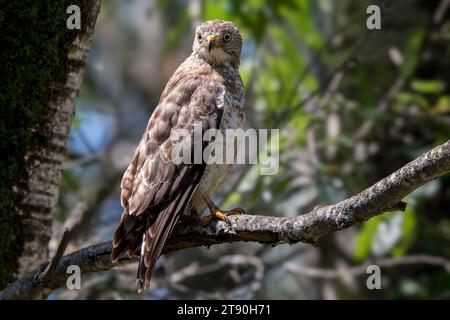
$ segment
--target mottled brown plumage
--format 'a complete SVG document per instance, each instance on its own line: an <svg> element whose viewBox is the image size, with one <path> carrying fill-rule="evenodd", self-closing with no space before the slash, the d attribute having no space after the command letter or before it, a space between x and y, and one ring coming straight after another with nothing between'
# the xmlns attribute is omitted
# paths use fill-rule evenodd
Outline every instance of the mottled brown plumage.
<svg viewBox="0 0 450 320"><path fill-rule="evenodd" d="M206 207L204 198L210 196L222 183L231 170L231 165L214 165L181 163L176 165L171 158L173 148L181 143L192 143L192 140L185 139L179 140L175 134L178 129L187 129L192 135L194 123L200 123L203 132L209 129L242 128L244 120L244 91L238 71L242 40L238 30L231 22L215 20L203 23L197 27L192 53L179 67L168 82L152 115L131 162L122 179L121 205L125 208L113 238L112 260L116 261L126 254L132 257L141 245L141 252L137 278L138 290L148 288L157 260L166 241L178 220L186 209L194 209L199 212ZM206 141L202 147L206 147Z"/></svg>

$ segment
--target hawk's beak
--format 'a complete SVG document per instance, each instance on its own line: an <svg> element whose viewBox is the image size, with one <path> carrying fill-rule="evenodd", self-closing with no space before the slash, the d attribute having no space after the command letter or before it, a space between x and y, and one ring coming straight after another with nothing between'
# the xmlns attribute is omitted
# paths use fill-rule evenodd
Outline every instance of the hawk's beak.
<svg viewBox="0 0 450 320"><path fill-rule="evenodd" d="M209 35L205 38L207 39L207 44L208 52L210 52L212 48L216 46L216 36L214 35Z"/></svg>

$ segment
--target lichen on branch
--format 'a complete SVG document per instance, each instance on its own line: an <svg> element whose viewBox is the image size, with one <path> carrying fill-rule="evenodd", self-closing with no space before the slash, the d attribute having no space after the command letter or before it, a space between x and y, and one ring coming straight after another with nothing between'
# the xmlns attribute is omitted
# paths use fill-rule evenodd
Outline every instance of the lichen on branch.
<svg viewBox="0 0 450 320"><path fill-rule="evenodd" d="M404 210L406 205L401 199L426 183L450 171L450 141L447 142L425 153L388 176L358 194L336 204L317 208L306 214L293 217L276 217L256 215L243 215L230 217L231 225L221 221L214 221L204 228L199 221L194 223L178 225L163 249L163 253L199 246L210 246L216 244L243 241L250 241L275 245L282 243L291 243L304 242L316 245L319 238L325 235L351 226L388 211ZM49 292L65 284L67 275L66 270L68 266L74 264L79 266L83 274L108 270L118 265L133 261L125 258L114 264L110 261L111 243L109 241L79 250L63 257L53 271L52 276L44 282L40 281L40 274L45 271L48 263L43 264L27 276L14 282L0 294L0 299L25 299L39 296L44 292Z"/></svg>

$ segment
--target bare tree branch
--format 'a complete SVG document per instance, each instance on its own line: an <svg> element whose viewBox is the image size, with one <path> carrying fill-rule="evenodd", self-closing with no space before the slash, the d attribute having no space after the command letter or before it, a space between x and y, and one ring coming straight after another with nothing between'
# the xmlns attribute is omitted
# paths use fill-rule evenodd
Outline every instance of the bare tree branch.
<svg viewBox="0 0 450 320"><path fill-rule="evenodd" d="M69 229L67 227L64 231L58 246L55 254L51 260L50 261L43 273L39 275L39 280L45 283L55 270L65 251L69 242L71 233Z"/></svg>
<svg viewBox="0 0 450 320"><path fill-rule="evenodd" d="M188 266L174 272L170 276L167 282L173 288L180 292L194 294L204 299L236 299L244 293L255 292L261 287L261 283L264 275L264 265L260 257L244 255L226 255L213 263L206 265L199 265L196 261ZM226 290L225 293L219 292L220 290L207 291L191 288L181 283L191 277L209 274L220 270L225 271L237 286L230 290ZM245 270L253 269L253 276L249 279L244 279L238 270L238 268L245 266Z"/></svg>
<svg viewBox="0 0 450 320"><path fill-rule="evenodd" d="M316 245L319 238L334 231L340 230L361 222L388 211L404 210L406 205L401 200L406 196L422 185L450 171L450 140L422 155L372 186L352 197L336 204L317 208L306 214L294 217L275 217L255 215L230 216L231 226L221 221L212 222L206 227L202 227L200 222L178 225L164 248L163 253L199 246L210 246L215 244L242 241L251 241L275 245L282 243L290 243L304 242ZM23 299L37 297L44 292L48 292L64 285L67 276L66 272L68 265L79 265L82 274L93 272L109 270L117 265L132 261L128 259L123 259L116 264L112 264L110 257L111 249L111 242L105 242L100 244L85 248L63 257L52 273L51 277L45 282L38 282L39 276L46 268L48 263L43 264L27 276L14 282L0 294L0 299Z"/></svg>
<svg viewBox="0 0 450 320"><path fill-rule="evenodd" d="M390 268L399 266L423 264L438 266L443 267L450 273L450 260L438 256L420 255L413 255L394 258L383 258L372 261L367 261L357 266L347 266L342 268L332 269L325 269L309 267L299 266L291 262L284 264L285 269L295 274L316 278L329 279L337 279L339 278L344 279L348 276L358 276L366 273L367 267L371 265L377 265L383 268Z"/></svg>

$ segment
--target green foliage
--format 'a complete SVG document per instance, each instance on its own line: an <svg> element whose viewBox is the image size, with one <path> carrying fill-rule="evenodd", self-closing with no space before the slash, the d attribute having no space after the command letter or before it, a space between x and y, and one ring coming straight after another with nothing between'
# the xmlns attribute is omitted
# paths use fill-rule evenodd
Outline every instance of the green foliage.
<svg viewBox="0 0 450 320"><path fill-rule="evenodd" d="M399 240L393 248L392 247L391 254L394 256L400 257L405 255L413 244L417 236L417 220L416 215L412 206L409 206L402 215L403 219L402 223L401 236Z"/></svg>
<svg viewBox="0 0 450 320"><path fill-rule="evenodd" d="M44 120L44 116L47 112L44 102L48 97L52 95L51 84L61 79L66 69L67 51L78 31L71 31L66 28L66 8L72 4L78 4L83 11L84 1L34 1L2 1L0 8L0 62L0 72L1 76L0 97L1 118L0 123L0 154L7 156L0 163L0 179L2 183L0 187L0 289L6 285L16 267L16 252L20 250L22 238L21 233L23 228L14 210L20 201L20 194L12 193L13 186L23 186L27 179L27 174L24 168L24 157L28 148L38 141L40 126Z"/></svg>
<svg viewBox="0 0 450 320"><path fill-rule="evenodd" d="M244 45L240 72L245 83L247 126L255 128L280 128L280 169L275 176L260 176L258 166L250 166L241 181L226 197L221 207L228 208L238 205L250 213L290 216L308 212L316 206L335 203L361 191L436 145L447 141L450 134L449 118L450 104L449 84L450 72L448 37L448 10L441 27L433 21L436 2L395 0L382 14L382 30L370 32L365 26L367 6L374 1L295 0L281 1L259 0L202 0L202 20L223 19L233 21L243 33ZM450 258L450 231L448 215L450 182L444 175L424 194L415 193L404 200L408 203L407 212L384 214L340 233L347 241L335 241L331 234L314 250L318 268L336 268L336 257L358 264L370 259L421 254ZM166 72L153 73L151 87L148 92L141 92L142 81L148 74L136 75L140 60L161 59L161 71L174 67L172 54L179 58L179 50L189 51L194 16L187 1L159 0L152 9L164 26L157 38L164 42L152 44L153 48L160 48L161 55L139 42L141 30L134 30L141 23L146 29L149 24L142 16L131 23L132 9L148 7L145 2L113 0L102 3L109 14L103 26L113 26L122 33L102 33L95 50L114 42L117 49L117 72L120 76L98 83L102 73L94 69L91 78L85 79L85 96L100 98L103 90L109 94L123 88L109 103L115 107L131 106L121 93L132 91L156 101L167 76ZM383 275L389 284L377 293L378 297L399 298L441 298L449 286L450 276L442 267L415 265L383 268ZM261 297L300 297L308 295L309 277L288 276L276 261L293 261L306 264L311 262L309 255L295 252L300 246L281 246L275 250L265 250L257 246L256 254L269 263L270 272L266 272ZM85 198L96 187L87 165L64 174L60 213L62 219L74 199ZM336 285L338 297L373 298L373 291L360 296L366 288L362 280L356 294ZM94 56L96 62L110 56L110 52ZM138 108L149 108L148 99L141 106L136 98ZM95 169L113 172L108 165ZM220 254L236 249L226 246ZM315 282L314 287L319 283L336 284L326 280ZM128 127L121 125L121 131L127 131ZM243 244L238 250L249 250ZM216 253L208 252L209 259Z"/></svg>
<svg viewBox="0 0 450 320"><path fill-rule="evenodd" d="M427 269L427 276L422 275L414 278L401 276L398 280L394 282L392 290L389 290L387 298L392 299L400 299L404 298L413 299L426 299L437 296L440 299L448 299L448 289L450 286L450 278L445 270L436 270L432 267Z"/></svg>
<svg viewBox="0 0 450 320"><path fill-rule="evenodd" d="M442 93L445 89L445 85L442 81L436 80L422 80L416 79L411 82L411 88L416 91L423 94L437 94Z"/></svg>
<svg viewBox="0 0 450 320"><path fill-rule="evenodd" d="M364 223L360 231L355 239L355 247L353 257L356 261L362 261L367 258L370 254L370 249L373 237L376 231L379 224L384 218L384 216L377 216Z"/></svg>
<svg viewBox="0 0 450 320"><path fill-rule="evenodd" d="M231 20L248 30L249 30L258 43L262 38L270 21L281 19L281 11L285 8L295 9L299 1L289 0L280 1L260 0L241 1L237 0L226 1L222 0L215 1L206 1L204 5L204 13L203 15L205 20L216 19L221 18L219 19Z"/></svg>
<svg viewBox="0 0 450 320"><path fill-rule="evenodd" d="M175 24L168 30L165 41L164 45L163 52L166 53L174 49L174 48L178 43L181 38L179 34L185 34L185 31L188 30L189 24L190 23L189 16L187 10L180 10ZM190 34L189 37L193 37Z"/></svg>
<svg viewBox="0 0 450 320"><path fill-rule="evenodd" d="M448 36L438 28L431 30L429 20L435 9L432 5L418 4L408 5L403 0L382 14L383 32L368 32L365 27L366 9L371 1L312 1L308 0L276 1L255 0L249 1L218 0L204 2L203 19L229 19L238 25L244 36L244 57L241 69L246 87L247 113L253 124L268 128L282 128L280 146L281 167L277 176L261 177L252 168L243 179L244 192L233 192L225 201L226 206L240 201L247 210L282 215L286 212L306 212L316 205L336 202L360 191L399 168L436 144L446 142L450 134L448 119L450 107L448 59L441 58L449 55ZM354 239L354 251L350 257L358 263L374 256L374 245L380 237L380 226L397 220L397 237L383 255L399 257L415 253L434 254L448 257L448 216L445 207L448 203L434 203L448 196L448 186L436 186L441 193L428 194L424 197L416 195L407 198L407 212L381 215L363 223ZM429 297L439 292L436 278L448 283L449 277L442 273L438 276L421 272L423 280L403 279L385 296L400 297ZM328 93L335 70L343 70L342 77ZM429 210L439 217L437 226L422 217L429 214ZM326 247L320 251L325 257L328 253Z"/></svg>
<svg viewBox="0 0 450 320"><path fill-rule="evenodd" d="M404 51L403 57L404 61L401 67L400 71L403 77L407 77L411 75L415 70L420 58L417 54L423 41L424 36L423 32L418 30L415 34L412 35L407 44Z"/></svg>
<svg viewBox="0 0 450 320"><path fill-rule="evenodd" d="M371 256L371 249L375 235L379 230L380 224L392 218L392 214L385 214L371 219L363 224L361 230L355 238L355 247L353 257L356 261L362 261ZM408 206L404 213L402 213L401 232L400 238L396 242L389 250L392 256L404 256L406 253L413 243L416 236L416 231L417 225L415 212L413 206Z"/></svg>

